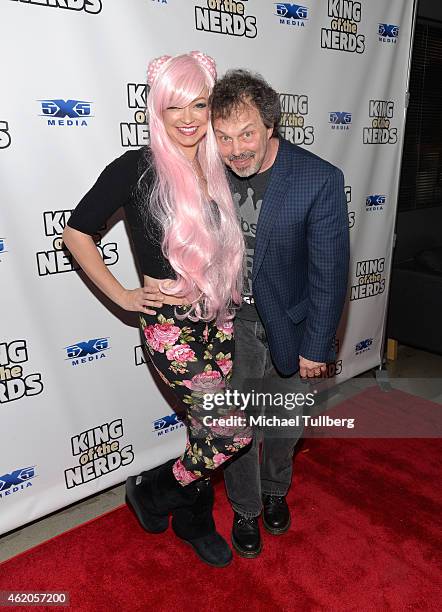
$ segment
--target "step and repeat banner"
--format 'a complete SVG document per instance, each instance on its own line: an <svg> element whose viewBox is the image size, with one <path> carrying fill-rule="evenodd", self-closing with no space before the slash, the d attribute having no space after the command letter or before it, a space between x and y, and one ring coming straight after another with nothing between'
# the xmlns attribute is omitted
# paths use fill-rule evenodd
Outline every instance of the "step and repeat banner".
<svg viewBox="0 0 442 612"><path fill-rule="evenodd" d="M405 113L408 64L413 22L413 0L307 0L302 5L256 0L1 0L2 96L0 102L0 167L1 187L0 242L1 315L0 344L0 408L2 427L0 446L0 530L1 534L180 454L185 444L185 428L172 411L173 404L157 386L147 367L135 319L95 295L61 242L62 232L72 210L108 163L128 149L149 144L149 128L144 122L146 66L152 57L200 49L217 59L219 74L236 66L260 72L281 95L281 136L327 159L344 170L352 251L347 303L336 342L339 353L336 362L328 365L327 377L332 385L380 364ZM132 289L140 283L122 215L103 228L99 248L105 264L124 285Z"/></svg>

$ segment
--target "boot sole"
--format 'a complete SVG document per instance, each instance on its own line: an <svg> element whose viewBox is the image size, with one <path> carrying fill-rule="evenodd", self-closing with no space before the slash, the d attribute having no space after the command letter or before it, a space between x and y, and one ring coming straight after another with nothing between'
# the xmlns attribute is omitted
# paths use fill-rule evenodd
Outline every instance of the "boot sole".
<svg viewBox="0 0 442 612"><path fill-rule="evenodd" d="M290 527L291 523L291 519L289 516L289 520L288 523L285 527L281 528L276 528L269 526L266 522L263 516L263 525L267 532L273 535L281 535L287 532Z"/></svg>
<svg viewBox="0 0 442 612"><path fill-rule="evenodd" d="M244 558L255 558L259 556L262 551L263 546L261 541L260 545L259 550L251 552L250 551L246 551L238 546L235 541L235 540L232 534L231 539L232 545L235 550L238 554L240 556Z"/></svg>
<svg viewBox="0 0 442 612"><path fill-rule="evenodd" d="M221 568L226 567L231 564L232 560L233 560L233 556L225 563L221 564L213 563L209 561L202 556L201 555L197 549L192 543L192 542L183 538L182 538L176 534L175 533L180 540L192 548L197 556L202 561L206 564L211 566Z"/></svg>
<svg viewBox="0 0 442 612"><path fill-rule="evenodd" d="M126 503L134 512L138 521L145 531L156 534L163 533L168 529L169 523L169 519L168 515L163 516L157 515L151 515L154 522L158 525L158 520L163 519L158 527L154 527L145 520L146 514L145 510L136 500L135 490L136 486L136 477L129 477L126 482Z"/></svg>

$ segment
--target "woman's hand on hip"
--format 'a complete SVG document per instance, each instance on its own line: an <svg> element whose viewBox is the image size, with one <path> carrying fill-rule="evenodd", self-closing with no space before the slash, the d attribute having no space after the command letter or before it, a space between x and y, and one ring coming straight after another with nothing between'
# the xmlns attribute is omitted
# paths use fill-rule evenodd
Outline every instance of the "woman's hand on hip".
<svg viewBox="0 0 442 612"><path fill-rule="evenodd" d="M153 281L150 279L146 279L143 288L145 293L146 299L150 301L150 305L154 307L157 302L161 305L165 304L174 305L189 305L191 302L191 298L184 297L186 298L177 297L163 293L159 288L158 281ZM169 279L165 281L159 281L164 282L166 286L172 283L173 281Z"/></svg>
<svg viewBox="0 0 442 612"><path fill-rule="evenodd" d="M141 288L133 289L132 290L124 289L118 301L119 306L128 311L141 312L146 314L155 315L156 311L151 308L160 308L164 303L158 299L160 294L151 292L145 287Z"/></svg>

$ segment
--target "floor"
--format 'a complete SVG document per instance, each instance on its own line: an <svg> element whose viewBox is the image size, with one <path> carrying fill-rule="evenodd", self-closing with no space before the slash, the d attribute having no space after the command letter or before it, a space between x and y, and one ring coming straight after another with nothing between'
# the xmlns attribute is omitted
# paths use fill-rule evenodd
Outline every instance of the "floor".
<svg viewBox="0 0 442 612"><path fill-rule="evenodd" d="M42 542L97 516L111 510L124 503L124 485L119 485L88 498L0 537L0 561L5 560ZM442 404L442 356L429 353L405 346L399 346L398 359L387 364L388 384L407 392ZM373 383L373 372L368 372L340 385L337 392L331 397L330 405L335 404L352 395L365 385ZM386 384L382 375L379 379L380 384Z"/></svg>

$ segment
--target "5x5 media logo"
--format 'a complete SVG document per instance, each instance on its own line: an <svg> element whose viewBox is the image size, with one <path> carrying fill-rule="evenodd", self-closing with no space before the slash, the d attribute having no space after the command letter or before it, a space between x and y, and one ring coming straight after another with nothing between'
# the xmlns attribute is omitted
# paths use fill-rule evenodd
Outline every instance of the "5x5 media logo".
<svg viewBox="0 0 442 612"><path fill-rule="evenodd" d="M108 336L103 338L94 338L87 341L80 341L65 347L67 357L66 360L70 360L73 366L90 362L106 357L105 351L110 349Z"/></svg>
<svg viewBox="0 0 442 612"><path fill-rule="evenodd" d="M352 113L343 111L334 111L329 113L329 122L332 130L348 130L351 124L352 120Z"/></svg>
<svg viewBox="0 0 442 612"><path fill-rule="evenodd" d="M398 39L399 33L399 26L391 24L379 23L378 26L378 33L379 39L378 37L379 42L390 43L396 44Z"/></svg>
<svg viewBox="0 0 442 612"><path fill-rule="evenodd" d="M35 466L31 466L29 467L17 469L0 477L0 499L24 489L33 485L30 480L36 476L35 471Z"/></svg>
<svg viewBox="0 0 442 612"><path fill-rule="evenodd" d="M7 252L6 239L4 238L0 238L0 256ZM1 258L0 260L1 262Z"/></svg>
<svg viewBox="0 0 442 612"><path fill-rule="evenodd" d="M276 12L275 15L279 17L279 23L283 25L288 25L300 27L305 27L305 23L308 19L308 8L304 6L296 4L288 3L276 3L275 8Z"/></svg>
<svg viewBox="0 0 442 612"><path fill-rule="evenodd" d="M88 120L91 116L91 102L72 99L65 100L61 99L47 99L39 101L41 105L41 116L46 117L48 126L83 127L88 125Z"/></svg>
<svg viewBox="0 0 442 612"><path fill-rule="evenodd" d="M184 423L181 421L176 413L171 413L161 418L157 419L153 422L153 431L157 433L157 437L163 435L180 428L184 427Z"/></svg>
<svg viewBox="0 0 442 612"><path fill-rule="evenodd" d="M363 340L358 342L355 346L355 354L358 355L371 349L373 342L373 338L367 338Z"/></svg>
<svg viewBox="0 0 442 612"><path fill-rule="evenodd" d="M366 204L365 204L367 212L378 211L382 211L386 202L386 196L382 194L371 194L366 197Z"/></svg>

